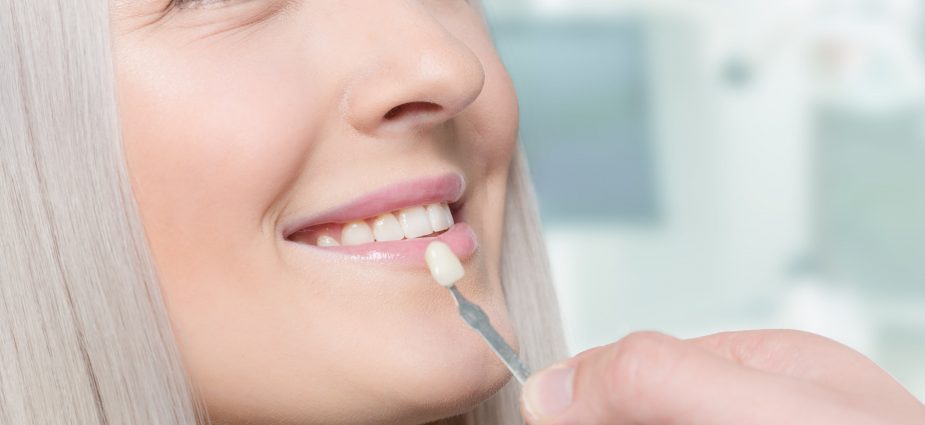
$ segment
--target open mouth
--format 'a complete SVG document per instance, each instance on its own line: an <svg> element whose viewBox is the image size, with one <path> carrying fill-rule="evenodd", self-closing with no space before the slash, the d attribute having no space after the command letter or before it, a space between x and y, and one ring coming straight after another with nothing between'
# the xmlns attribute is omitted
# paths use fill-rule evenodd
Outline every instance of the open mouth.
<svg viewBox="0 0 925 425"><path fill-rule="evenodd" d="M439 236L449 230L457 221L455 215L459 214L461 203L452 204L445 202L440 202L408 207L380 213L376 216L339 223L326 223L305 227L289 235L287 239L295 242L322 247L352 246L380 242L398 241Z"/></svg>
<svg viewBox="0 0 925 425"><path fill-rule="evenodd" d="M331 209L309 217L302 217L285 224L281 236L295 247L309 250L314 258L349 258L359 260L394 262L423 266L424 251L429 243L435 240L445 242L462 261L474 254L478 246L478 239L475 232L466 221L465 179L458 173L447 173L440 175L401 182L384 187Z"/></svg>

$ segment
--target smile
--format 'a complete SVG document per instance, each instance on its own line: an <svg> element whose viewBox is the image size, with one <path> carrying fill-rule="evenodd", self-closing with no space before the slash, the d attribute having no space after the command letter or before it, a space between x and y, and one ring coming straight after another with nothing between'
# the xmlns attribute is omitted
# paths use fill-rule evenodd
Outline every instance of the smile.
<svg viewBox="0 0 925 425"><path fill-rule="evenodd" d="M285 239L306 248L332 255L342 255L362 260L400 262L423 266L423 254L427 244L434 240L440 240L448 244L456 255L464 259L472 255L477 247L476 236L470 226L461 219L464 203L461 199L465 189L465 181L460 174L452 173L438 176L394 184L360 197L328 211L290 225L283 233Z"/></svg>
<svg viewBox="0 0 925 425"><path fill-rule="evenodd" d="M332 223L309 227L298 231L290 236L290 240L321 247L362 245L366 243L392 241L437 235L449 229L455 222L449 207L447 203L434 203L425 205L404 208L393 212L386 212L370 219L353 220L347 223Z"/></svg>

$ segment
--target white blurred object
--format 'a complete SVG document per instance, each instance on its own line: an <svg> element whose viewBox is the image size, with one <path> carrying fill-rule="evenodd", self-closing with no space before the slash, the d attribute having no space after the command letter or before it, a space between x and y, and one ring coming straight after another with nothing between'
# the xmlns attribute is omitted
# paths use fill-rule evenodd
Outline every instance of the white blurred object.
<svg viewBox="0 0 925 425"><path fill-rule="evenodd" d="M878 354L873 352L877 345L874 337L876 330L865 303L858 291L848 286L828 284L810 277L805 277L794 283L794 287L785 293L780 304L778 321L782 327L802 330L818 334L840 342L872 358Z"/></svg>
<svg viewBox="0 0 925 425"><path fill-rule="evenodd" d="M820 9L815 27L810 52L820 90L818 94L821 100L837 106L871 114L888 113L920 103L925 97L925 70L917 42L917 22L909 18L920 14L918 2L910 2L906 0L882 0L864 3L842 0L844 7L834 10Z"/></svg>
<svg viewBox="0 0 925 425"><path fill-rule="evenodd" d="M804 56L810 68L806 70L814 79L812 96L825 104L868 114L890 113L923 103L925 99L925 65L920 44L923 10L924 4L919 0L709 0L697 2L666 0L613 0L613 4L624 4L623 10L630 10L632 5L651 14L685 16L700 25L705 33L713 33L717 44L708 59L722 72L731 63L759 77L768 68L792 59L794 51ZM560 0L542 0L555 3Z"/></svg>

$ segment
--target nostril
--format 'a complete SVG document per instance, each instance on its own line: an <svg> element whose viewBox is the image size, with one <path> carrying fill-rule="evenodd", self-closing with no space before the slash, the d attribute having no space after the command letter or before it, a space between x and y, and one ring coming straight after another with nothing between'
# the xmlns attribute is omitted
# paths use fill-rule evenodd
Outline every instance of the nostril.
<svg viewBox="0 0 925 425"><path fill-rule="evenodd" d="M442 110L442 106L428 102L410 102L395 107L387 112L384 117L386 119L392 119L404 114L416 114L430 112L437 112Z"/></svg>

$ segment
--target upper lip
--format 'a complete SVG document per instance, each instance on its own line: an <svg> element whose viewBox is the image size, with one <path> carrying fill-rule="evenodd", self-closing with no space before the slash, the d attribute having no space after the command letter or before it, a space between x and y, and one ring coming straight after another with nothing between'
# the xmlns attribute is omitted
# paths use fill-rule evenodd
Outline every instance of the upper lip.
<svg viewBox="0 0 925 425"><path fill-rule="evenodd" d="M353 220L365 219L383 213L418 205L441 202L452 203L459 201L465 190L465 179L460 173L447 173L440 175L395 183L366 194L328 210L308 217L297 218L284 225L282 235L286 238L300 230L316 225L331 223L343 223Z"/></svg>

